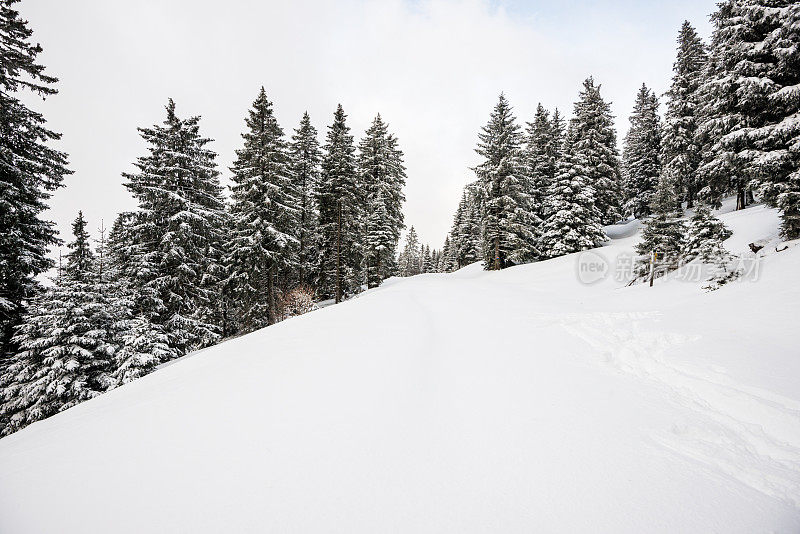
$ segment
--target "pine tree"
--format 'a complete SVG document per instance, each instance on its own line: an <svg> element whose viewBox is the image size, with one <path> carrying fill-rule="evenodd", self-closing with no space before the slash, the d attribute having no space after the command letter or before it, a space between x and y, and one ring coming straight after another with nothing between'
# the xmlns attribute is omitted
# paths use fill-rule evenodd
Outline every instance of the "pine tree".
<svg viewBox="0 0 800 534"><path fill-rule="evenodd" d="M141 136L148 144L148 154L139 158L136 164L139 172L123 174L127 181L126 186L138 202L139 208L128 216L130 226L121 239L127 248L121 252L127 257L124 273L130 277L137 296L137 309L148 319L164 327L169 337L171 347L179 355L214 343L219 338L219 327L213 323L215 302L219 289L219 263L222 252L225 215L221 189L214 161L216 154L205 146L211 141L199 134L199 116L181 120L175 115L175 103L170 99L166 108L167 116L163 124L139 129Z"/></svg>
<svg viewBox="0 0 800 534"><path fill-rule="evenodd" d="M321 153L317 137L318 133L311 123L307 111L303 116L299 126L294 132L290 146L293 183L299 197L299 207L298 227L295 233L298 240L298 281L300 285L304 285L316 282L319 259L319 216L316 197L320 178Z"/></svg>
<svg viewBox="0 0 800 534"><path fill-rule="evenodd" d="M677 41L678 45L676 59L673 65L673 78L667 97L665 119L662 142L662 160L665 171L676 185L678 204L685 198L688 207L692 207L699 188L697 169L700 162L700 148L696 138L700 100L699 88L703 79L703 73L707 63L707 52L702 40L687 20L683 22Z"/></svg>
<svg viewBox="0 0 800 534"><path fill-rule="evenodd" d="M744 40L752 47L747 55L748 63L736 65L734 69L743 78L739 97L746 127L732 135L731 144L739 148L739 154L744 154L746 173L767 204L781 210L783 236L787 239L800 238L800 119L800 89L800 4L786 0L753 2L746 11L750 31Z"/></svg>
<svg viewBox="0 0 800 534"><path fill-rule="evenodd" d="M420 274L421 270L420 243L415 228L411 226L406 236L406 242L398 260L400 275L406 277Z"/></svg>
<svg viewBox="0 0 800 534"><path fill-rule="evenodd" d="M487 124L479 135L479 141L476 152L485 159L474 170L479 181L484 201L483 239L484 265L487 270L497 270L536 259L539 253L535 246L535 235L532 230L540 222L532 210L528 181L525 175L521 152L522 136L511 107L502 93Z"/></svg>
<svg viewBox="0 0 800 534"><path fill-rule="evenodd" d="M595 85L593 78L589 77L584 81L583 88L579 95L579 101L575 103L568 134L570 150L584 168L589 184L594 190L595 203L604 224L612 224L622 217L620 206L621 202L619 157L617 147L617 139L610 110L610 103L606 103L600 94L601 85Z"/></svg>
<svg viewBox="0 0 800 534"><path fill-rule="evenodd" d="M54 262L46 256L48 247L59 243L53 223L40 218L51 192L61 186L64 176L69 174L66 154L53 149L48 145L62 136L47 128L44 116L30 108L18 98L25 89L44 98L56 94L56 78L45 74L43 65L37 63L37 57L42 51L41 45L30 43L32 31L13 7L18 0L4 0L0 5L0 49L2 53L0 64L0 371L4 367L8 356L17 350L12 341L15 328L19 325L26 305L41 289L36 277L53 266Z"/></svg>
<svg viewBox="0 0 800 534"><path fill-rule="evenodd" d="M676 211L675 207L677 194L674 185L667 174L662 173L651 206L652 215L644 223L641 242L636 245L635 249L640 258L637 263L636 270L638 276L645 276L649 273L651 261L655 270L659 275L677 268L680 264L684 247L685 229L684 222L680 219L681 213Z"/></svg>
<svg viewBox="0 0 800 534"><path fill-rule="evenodd" d="M233 228L226 264L230 266L230 280L234 287L234 297L239 310L240 325L245 333L278 322L278 276L297 267L297 246L299 242L295 235L301 215L299 204L302 200L293 180L284 133L273 114L272 105L262 87L246 118L247 131L242 135L244 142L232 167L233 177L231 213Z"/></svg>
<svg viewBox="0 0 800 534"><path fill-rule="evenodd" d="M321 252L321 276L319 290L322 297L334 297L336 302L340 302L348 295L358 291L361 265L361 252L358 240L362 230L362 197L356 170L355 149L343 109L340 104L334 114L334 122L328 129L322 165L322 174L317 197L320 214Z"/></svg>
<svg viewBox="0 0 800 534"><path fill-rule="evenodd" d="M731 263L735 260L735 256L727 251L723 244L724 240L731 236L732 232L726 228L720 220L713 216L708 206L701 204L697 208L688 225L688 237L684 245L683 257L685 261L697 260L711 268L705 274L708 278L708 282L705 288L711 290L716 289L739 276L739 271L730 268Z"/></svg>
<svg viewBox="0 0 800 534"><path fill-rule="evenodd" d="M733 190L737 196L737 209L744 208L752 195L750 187L757 184L759 178L774 170L784 176L791 175L791 165L778 164L773 170L774 159L793 160L782 147L791 145L790 137L800 129L792 118L772 136L770 126L780 123L798 109L793 87L797 82L797 51L793 50L798 30L792 24L790 14L797 11L791 0L727 0L718 4L718 10L711 16L714 27L708 65L700 91L703 104L701 109L702 121L698 129L698 138L702 145L703 158L698 172L704 184L703 196L715 207L719 206L722 195ZM781 44L773 45L783 32L789 37ZM783 86L789 89L780 96ZM786 61L778 60L780 54ZM769 154L775 146L775 154Z"/></svg>
<svg viewBox="0 0 800 534"><path fill-rule="evenodd" d="M626 205L628 211L636 217L649 216L652 198L654 194L661 168L660 156L662 131L658 109L658 98L643 84L637 95L630 121L631 126L625 138L625 146L623 152L623 182L627 200Z"/></svg>
<svg viewBox="0 0 800 534"><path fill-rule="evenodd" d="M115 309L111 296L95 272L84 217L80 214L73 224L74 237L64 274L54 281L54 285L35 299L31 305L15 338L20 349L0 381L3 385L2 398L2 419L7 423L3 433L9 433L100 394L112 385L110 374L113 370Z"/></svg>
<svg viewBox="0 0 800 534"><path fill-rule="evenodd" d="M459 206L454 217L453 226L449 235L449 242L458 269L481 259L481 217L480 202L472 188L468 186L464 190Z"/></svg>
<svg viewBox="0 0 800 534"><path fill-rule="evenodd" d="M715 261L726 254L722 242L731 236L732 232L718 219L714 217L707 205L699 204L689 222L688 231L688 237L685 242L682 254L687 262L699 257L703 262L708 263Z"/></svg>
<svg viewBox="0 0 800 534"><path fill-rule="evenodd" d="M540 247L543 257L550 258L594 248L607 240L601 221L602 216L595 203L595 190L589 183L590 168L581 154L567 150L559 163L555 180L548 190L545 202L544 211L546 218L542 228Z"/></svg>
<svg viewBox="0 0 800 534"><path fill-rule="evenodd" d="M388 132L388 126L378 114L359 145L359 173L364 189L366 221L365 234L366 238L365 263L368 287L376 287L391 271L396 248L404 224L402 210L402 204L405 199L402 191L406 176L401 153L397 145L397 139ZM383 219L379 219L376 213L380 213Z"/></svg>
<svg viewBox="0 0 800 534"><path fill-rule="evenodd" d="M525 150L525 157L530 189L529 191L532 211L540 221L544 216L544 198L548 189L554 180L555 176L557 161L555 157L553 144L559 142L555 138L553 128L548 111L539 103L532 123L528 123L527 132L527 144ZM537 235L539 229L535 228Z"/></svg>

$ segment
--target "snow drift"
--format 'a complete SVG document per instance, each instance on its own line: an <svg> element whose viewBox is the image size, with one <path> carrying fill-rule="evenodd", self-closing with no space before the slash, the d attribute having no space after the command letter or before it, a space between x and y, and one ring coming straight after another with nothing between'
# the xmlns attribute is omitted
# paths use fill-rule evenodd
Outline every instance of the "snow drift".
<svg viewBox="0 0 800 534"><path fill-rule="evenodd" d="M450 275L427 275L392 281L351 301L314 312L194 354L147 377L0 440L0 533L228 532L800 532L800 352L796 327L800 308L800 246L778 253L765 249L757 281L747 278L709 293L698 284L665 278L652 287L623 285L609 276L587 286L576 277L577 254L491 274L472 266ZM721 216L735 234L726 244L734 253L747 254L747 242L776 239L777 213L759 206ZM639 228L617 229L614 240L597 252L608 259L631 251Z"/></svg>

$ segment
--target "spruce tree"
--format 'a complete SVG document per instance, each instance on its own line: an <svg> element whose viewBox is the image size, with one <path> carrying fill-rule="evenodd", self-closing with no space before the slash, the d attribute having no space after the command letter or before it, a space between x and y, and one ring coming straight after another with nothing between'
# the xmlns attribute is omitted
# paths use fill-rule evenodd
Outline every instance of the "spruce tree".
<svg viewBox="0 0 800 534"><path fill-rule="evenodd" d="M320 214L319 224L321 235L321 266L319 292L323 298L334 298L337 303L360 288L361 249L358 239L361 235L362 226L362 194L356 169L355 150L352 136L346 122L346 116L340 103L334 115L334 120L327 133L322 164L322 173L317 198Z"/></svg>
<svg viewBox="0 0 800 534"><path fill-rule="evenodd" d="M284 139L284 133L273 114L272 105L262 87L245 120L247 131L242 135L244 142L231 169L232 177L231 213L233 233L230 239L230 251L225 262L230 268L229 278L234 288L234 296L242 330L248 332L278 322L278 277L297 267L297 233L301 212L299 205L302 200L293 180L287 145Z"/></svg>
<svg viewBox="0 0 800 534"><path fill-rule="evenodd" d="M14 339L20 350L2 376L2 419L7 423L3 433L9 433L98 395L112 386L113 358L116 348L114 341L115 311L113 296L98 277L94 269L84 217L80 214L73 224L74 239L69 245L71 249L63 275L54 280L54 285L34 299Z"/></svg>
<svg viewBox="0 0 800 534"><path fill-rule="evenodd" d="M164 327L169 337L171 347L179 355L214 343L219 337L219 326L214 324L215 304L219 290L219 262L222 252L225 215L221 188L214 160L217 155L205 146L212 140L199 135L199 116L183 119L176 117L174 102L170 99L166 107L167 117L163 124L138 130L148 145L148 154L139 158L135 165L139 172L122 174L127 180L125 185L138 202L138 209L128 216L130 225L121 241L127 246L121 253L126 256L124 271L130 278L137 296L137 309L147 318Z"/></svg>
<svg viewBox="0 0 800 534"><path fill-rule="evenodd" d="M724 249L722 242L731 236L732 232L718 219L714 217L708 205L701 204L696 207L695 212L689 222L687 236L682 253L686 262L699 257L703 262L708 263L718 260L723 255Z"/></svg>
<svg viewBox="0 0 800 534"><path fill-rule="evenodd" d="M797 100L793 95L798 78L796 39L798 31L792 17L798 8L789 0L726 0L718 4L718 10L711 16L714 27L708 65L700 91L703 104L701 110L702 122L697 132L704 156L698 171L704 186L703 195L715 207L719 206L721 197L731 190L737 194L737 209L743 209L751 200L753 186L758 184L760 178L771 180L770 173L777 172L779 182L795 173L797 159L784 149L791 146L799 128L792 117L798 108Z"/></svg>
<svg viewBox="0 0 800 534"><path fill-rule="evenodd" d="M0 64L0 371L5 364L8 356L16 350L12 339L16 327L20 322L26 305L41 289L36 277L53 266L54 262L46 256L48 247L59 243L53 223L40 218L51 192L61 186L64 176L68 174L66 154L52 149L50 144L62 136L47 128L44 116L30 108L21 98L23 91L29 91L43 98L56 94L56 78L46 74L44 66L37 62L37 56L43 51L40 45L31 43L32 30L13 7L19 0L4 0L0 5L0 46L2 57Z"/></svg>
<svg viewBox="0 0 800 534"><path fill-rule="evenodd" d="M299 199L298 207L299 213L295 235L298 241L298 284L303 285L316 283L319 259L319 229L318 222L319 216L316 197L320 176L321 153L317 136L318 132L312 125L307 111L302 117L299 127L295 129L290 145L293 184Z"/></svg>
<svg viewBox="0 0 800 534"><path fill-rule="evenodd" d="M397 145L397 140L388 130L380 115L377 115L368 129L359 145L359 176L364 189L366 220L365 235L366 245L364 257L368 287L375 287L391 272L396 248L404 224L402 210L402 204L405 199L402 191L406 176L401 153ZM376 213L382 213L383 220L379 219Z"/></svg>
<svg viewBox="0 0 800 534"><path fill-rule="evenodd" d="M593 78L589 77L583 82L583 88L575 105L568 133L568 138L571 154L577 157L572 159L581 165L588 178L588 183L594 190L595 203L604 224L612 224L622 217L620 208L621 198L619 159L616 134L610 109L610 103L606 103L600 94L601 85L595 85Z"/></svg>
<svg viewBox="0 0 800 534"><path fill-rule="evenodd" d="M743 78L740 96L746 127L742 131L740 152L745 154L745 167L748 175L766 203L781 210L783 236L787 239L800 239L800 119L800 98L798 92L800 79L800 4L787 1L753 2L747 11L751 32L745 39L754 41L745 65L737 64L735 68Z"/></svg>
<svg viewBox="0 0 800 534"><path fill-rule="evenodd" d="M708 281L705 289L713 290L738 277L740 273L729 266L736 258L723 246L723 241L733 234L720 220L713 216L708 206L701 204L697 208L688 225L688 236L684 244L684 261L697 260L710 268L704 275Z"/></svg>
<svg viewBox="0 0 800 534"><path fill-rule="evenodd" d="M407 234L404 248L400 255L398 262L398 267L400 272L400 276L408 277L420 274L421 268L420 243L415 229L412 225Z"/></svg>
<svg viewBox="0 0 800 534"><path fill-rule="evenodd" d="M553 144L558 142L555 138L553 128L548 111L539 103L532 123L528 123L527 132L527 142L525 150L525 160L529 182L529 191L532 211L540 221L544 215L544 198L549 187L555 178L557 160L553 157L554 149ZM539 229L535 228L537 235Z"/></svg>
<svg viewBox="0 0 800 534"><path fill-rule="evenodd" d="M651 202L656 188L661 168L660 156L662 132L660 118L658 114L658 98L643 84L638 92L630 120L631 126L625 138L625 144L623 152L623 181L626 198L626 209L636 217L643 217L649 215Z"/></svg>
<svg viewBox="0 0 800 534"><path fill-rule="evenodd" d="M677 269L681 262L685 236L685 226L680 217L682 213L675 209L677 195L674 184L666 173L661 173L655 195L651 203L651 216L645 220L641 236L641 241L636 245L635 250L640 256L636 266L636 275L645 276L649 273L651 261L655 270L659 275L671 270Z"/></svg>
<svg viewBox="0 0 800 534"><path fill-rule="evenodd" d="M466 187L464 191L454 218L453 226L450 233L450 242L457 269L481 259L481 220L480 203L471 187Z"/></svg>
<svg viewBox="0 0 800 534"><path fill-rule="evenodd" d="M693 206L699 187L697 169L700 162L700 147L696 138L699 117L700 99L699 89L703 79L703 73L707 63L707 54L705 45L687 20L683 22L677 41L678 45L676 59L673 65L673 74L671 86L667 94L665 120L662 142L662 160L665 171L675 184L678 205L685 199L689 208Z"/></svg>
<svg viewBox="0 0 800 534"><path fill-rule="evenodd" d="M594 248L607 240L601 221L602 215L596 205L594 188L590 184L590 168L581 153L573 153L568 148L560 161L554 182L549 187L544 206L545 219L540 240L540 247L543 257L550 258Z"/></svg>
<svg viewBox="0 0 800 534"><path fill-rule="evenodd" d="M479 135L479 141L476 151L484 159L474 170L478 179L484 200L483 240L484 266L487 270L496 270L533 260L538 256L533 229L539 224L539 220L534 213L521 153L522 135L507 99L501 94L487 124Z"/></svg>

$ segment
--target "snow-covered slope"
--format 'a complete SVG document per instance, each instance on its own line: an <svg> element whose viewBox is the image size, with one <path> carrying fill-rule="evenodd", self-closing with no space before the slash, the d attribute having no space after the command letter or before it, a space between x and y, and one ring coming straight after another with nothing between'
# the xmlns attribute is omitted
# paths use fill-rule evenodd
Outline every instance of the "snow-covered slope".
<svg viewBox="0 0 800 534"><path fill-rule="evenodd" d="M778 253L767 247L757 282L742 280L708 294L696 283L662 279L653 287L625 287L612 276L589 285L578 282L576 255L487 274L474 265L451 275L426 275L391 282L360 297L207 349L136 382L0 440L0 533L232 532L800 532L800 352L797 329L800 312L800 246ZM740 254L752 240L776 238L777 214L760 206L722 217L736 233L726 244ZM598 252L608 260L631 251L638 229L619 227L612 242Z"/></svg>

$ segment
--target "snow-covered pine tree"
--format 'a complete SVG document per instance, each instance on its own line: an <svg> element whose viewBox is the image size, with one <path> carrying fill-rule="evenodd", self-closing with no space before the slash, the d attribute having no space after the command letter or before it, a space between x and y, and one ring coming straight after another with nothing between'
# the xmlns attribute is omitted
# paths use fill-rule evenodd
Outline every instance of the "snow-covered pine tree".
<svg viewBox="0 0 800 534"><path fill-rule="evenodd" d="M464 191L454 218L453 226L450 233L450 242L457 269L481 259L481 218L480 203L473 188L467 186Z"/></svg>
<svg viewBox="0 0 800 534"><path fill-rule="evenodd" d="M41 289L36 277L53 266L54 262L46 256L48 247L59 243L53 223L40 218L51 192L61 186L64 176L71 173L67 168L67 155L49 147L51 142L60 138L59 134L47 128L44 116L30 108L18 97L25 89L44 98L56 93L56 78L45 74L43 66L36 61L42 50L41 45L31 43L32 31L14 8L18 0L4 0L0 5L0 48L2 56L0 63L0 371L16 348L11 340L24 312L25 306Z"/></svg>
<svg viewBox="0 0 800 534"><path fill-rule="evenodd" d="M399 257L398 262L399 274L404 277L413 276L421 273L420 245L418 236L414 227L412 225L407 233L404 247Z"/></svg>
<svg viewBox="0 0 800 534"><path fill-rule="evenodd" d="M284 133L274 115L272 106L262 86L245 120L247 131L242 135L244 142L231 169L232 173L231 215L233 230L225 263L229 266L229 280L232 286L242 332L249 332L278 322L278 276L297 268L298 240L296 236L301 215L300 204L302 200L294 182Z"/></svg>
<svg viewBox="0 0 800 534"><path fill-rule="evenodd" d="M643 84L638 92L630 119L630 128L624 141L622 169L623 173L623 188L626 199L626 211L636 217L640 218L650 214L650 204L654 195L661 169L660 155L662 134L660 117L658 113L658 99L654 93Z"/></svg>
<svg viewBox="0 0 800 534"><path fill-rule="evenodd" d="M316 284L319 264L319 236L317 200L316 198L320 175L321 152L319 146L318 133L311 123L307 111L302 117L299 127L295 129L290 145L290 149L292 169L292 179L299 198L299 209L298 226L295 234L298 240L298 281L299 285Z"/></svg>
<svg viewBox="0 0 800 534"><path fill-rule="evenodd" d="M594 188L589 184L589 169L582 153L573 153L568 147L559 163L555 179L548 190L544 208L545 218L540 239L540 247L543 257L550 258L594 248L607 240L601 221L602 216L596 205Z"/></svg>
<svg viewBox="0 0 800 534"><path fill-rule="evenodd" d="M604 224L612 224L622 217L620 206L622 202L620 182L619 156L617 146L617 138L610 109L610 103L605 102L600 93L601 85L595 85L593 78L589 77L583 82L583 89L579 94L579 100L574 105L574 109L568 133L570 150L575 157L573 161L583 166L585 174L588 178L588 183L594 190L595 203Z"/></svg>
<svg viewBox="0 0 800 534"><path fill-rule="evenodd" d="M651 205L651 216L644 221L641 241L636 245L635 250L640 257L636 264L636 275L642 277L647 276L650 270L650 265L652 260L655 273L659 276L671 270L678 268L681 262L686 230L679 211L675 210L677 193L670 176L662 172Z"/></svg>
<svg viewBox="0 0 800 534"><path fill-rule="evenodd" d="M404 223L402 211L402 204L405 199L402 191L406 176L401 153L397 145L397 139L389 133L388 126L378 113L360 143L358 157L359 173L364 189L366 219L365 236L366 245L364 260L368 287L376 287L392 270L397 246ZM381 213L385 220L378 220L376 213Z"/></svg>
<svg viewBox="0 0 800 534"><path fill-rule="evenodd" d="M662 141L661 159L665 171L676 184L677 200L679 204L685 199L689 208L693 206L699 188L697 169L700 162L700 147L696 138L700 100L699 90L707 62L706 46L688 21L684 21L679 33L676 59L673 65L673 74L671 86L666 95L667 99Z"/></svg>
<svg viewBox="0 0 800 534"><path fill-rule="evenodd" d="M126 257L124 271L129 277L137 295L136 307L150 320L165 327L171 346L178 355L212 344L219 338L219 327L213 323L215 303L219 288L216 281L217 262L222 253L225 214L221 188L214 160L217 155L205 146L212 140L199 135L199 116L183 119L176 117L174 103L171 98L166 106L167 116L163 124L138 130L148 145L148 154L139 158L135 165L139 172L122 174L128 180L125 185L138 202L138 209L126 216L129 225L121 239L126 248L122 252Z"/></svg>
<svg viewBox="0 0 800 534"><path fill-rule="evenodd" d="M361 249L358 239L362 232L362 192L359 187L360 182L356 168L355 149L349 127L346 123L346 116L340 103L334 115L334 120L327 133L322 164L322 173L317 195L320 216L319 223L321 235L321 265L319 293L323 298L335 298L335 302L340 302L349 295L359 290L361 263Z"/></svg>
<svg viewBox="0 0 800 534"><path fill-rule="evenodd" d="M794 93L792 77L784 78L777 67L778 59L770 44L781 31L794 3L789 0L726 0L718 4L718 9L711 17L714 26L708 64L700 90L702 122L698 128L698 139L702 144L702 162L697 172L704 186L703 195L714 207L718 207L722 196L731 190L737 194L737 209L742 209L750 202L752 193L750 181L759 177L756 161L769 161L771 157L754 149L748 139L769 138L768 130L759 130L768 124L781 121L784 111L791 112L792 106L781 105L781 97L774 101L769 96L781 90L784 80L790 84L788 93ZM783 64L797 73L797 52L788 51L789 61ZM777 154L781 153L780 147L785 141L781 131L777 137L782 140L767 141L767 146L776 143ZM797 110L796 97L790 97L789 102L795 101L793 109ZM790 50L797 43L789 38ZM789 31L797 36L797 29ZM776 83L775 76L782 80Z"/></svg>
<svg viewBox="0 0 800 534"><path fill-rule="evenodd" d="M722 242L731 236L732 232L717 218L713 216L710 208L704 204L699 204L689 222L688 229L688 236L684 243L682 255L687 262L699 257L703 262L708 263L718 260L724 250Z"/></svg>
<svg viewBox="0 0 800 534"><path fill-rule="evenodd" d="M712 269L704 275L708 277L707 289L715 289L739 276L739 272L729 266L736 258L723 246L723 241L732 235L731 231L725 227L723 223L713 215L709 207L704 204L699 204L688 225L688 236L684 243L683 256L684 261L698 260Z"/></svg>
<svg viewBox="0 0 800 534"><path fill-rule="evenodd" d="M555 157L553 144L558 142L555 138L549 112L539 103L533 121L527 124L526 135L526 146L524 152L524 156L528 177L530 200L533 212L540 221L544 218L544 198L549 187L555 178L556 166L557 162ZM541 228L538 226L533 229L537 239Z"/></svg>
<svg viewBox="0 0 800 534"><path fill-rule="evenodd" d="M69 244L70 250L63 274L54 281L54 285L33 300L14 339L20 350L2 376L2 419L6 424L3 433L7 434L100 394L113 383L110 375L113 370L115 310L113 297L98 277L94 268L85 221L81 213L73 224L74 241Z"/></svg>
<svg viewBox="0 0 800 534"><path fill-rule="evenodd" d="M736 64L734 69L743 77L740 96L746 127L741 130L741 144L733 143L745 156L745 169L767 204L781 210L783 236L787 239L800 238L800 44L800 4L788 0L751 2L746 12L751 31L744 40L753 42L745 64Z"/></svg>
<svg viewBox="0 0 800 534"><path fill-rule="evenodd" d="M478 179L484 201L483 237L484 267L488 270L497 270L536 259L539 255L533 230L541 222L533 212L527 179L522 158L522 134L506 98L501 94L486 126L482 127L476 152L484 159L474 170Z"/></svg>

